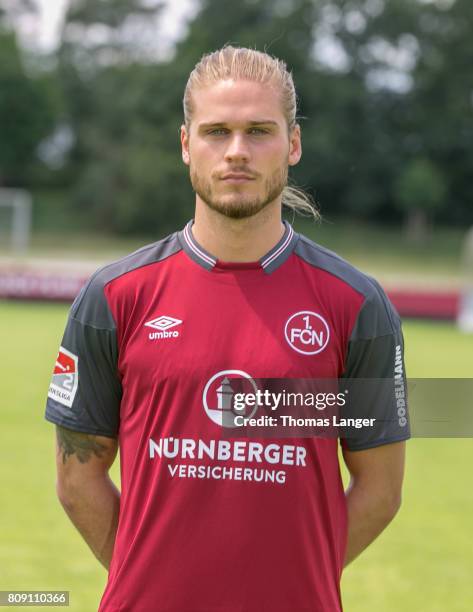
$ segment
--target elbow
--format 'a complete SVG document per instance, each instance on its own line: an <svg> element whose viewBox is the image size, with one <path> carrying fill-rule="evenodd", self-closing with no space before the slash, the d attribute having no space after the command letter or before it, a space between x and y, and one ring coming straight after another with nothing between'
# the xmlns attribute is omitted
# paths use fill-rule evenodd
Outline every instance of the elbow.
<svg viewBox="0 0 473 612"><path fill-rule="evenodd" d="M383 517L386 524L388 524L392 521L399 511L401 506L402 501L402 497L400 492L385 497L382 501L382 509L381 513Z"/></svg>
<svg viewBox="0 0 473 612"><path fill-rule="evenodd" d="M58 479L56 483L56 491L57 497L61 505L69 515L74 509L76 505L77 494L76 489L71 483L64 479Z"/></svg>

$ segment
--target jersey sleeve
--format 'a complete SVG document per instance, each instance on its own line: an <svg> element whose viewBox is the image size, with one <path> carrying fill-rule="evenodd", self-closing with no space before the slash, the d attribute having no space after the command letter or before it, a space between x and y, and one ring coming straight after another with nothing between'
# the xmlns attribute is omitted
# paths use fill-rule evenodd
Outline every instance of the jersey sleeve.
<svg viewBox="0 0 473 612"><path fill-rule="evenodd" d="M341 385L348 392L347 396L348 400L342 414L343 418L362 419L374 419L371 424L359 428L347 427L341 439L341 445L349 450L361 450L411 438L407 408L407 390L404 359L404 343L400 318L392 304L376 281L372 280L373 291L367 296L360 310L350 338Z"/></svg>
<svg viewBox="0 0 473 612"><path fill-rule="evenodd" d="M122 392L118 368L118 351L116 325L106 299L103 286L96 275L87 284L78 295L71 308L63 338L54 367L47 400L45 418L49 421L75 431L111 437L116 437L119 429L120 404Z"/></svg>

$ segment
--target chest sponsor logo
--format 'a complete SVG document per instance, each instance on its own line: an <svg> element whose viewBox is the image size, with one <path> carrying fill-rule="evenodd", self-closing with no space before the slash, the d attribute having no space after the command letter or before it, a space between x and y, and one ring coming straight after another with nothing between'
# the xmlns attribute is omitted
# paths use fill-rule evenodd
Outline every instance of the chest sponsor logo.
<svg viewBox="0 0 473 612"><path fill-rule="evenodd" d="M243 392L250 393L257 392L257 385L250 375L243 371L239 370L225 370L217 373L208 380L203 391L202 401L204 410L208 417L215 423L220 426L228 428L233 428L238 426L235 422L235 415L241 415L251 418L257 410L257 406L247 407L244 410L235 408L234 394Z"/></svg>
<svg viewBox="0 0 473 612"><path fill-rule="evenodd" d="M78 388L78 357L63 347L60 348L56 361L48 393L48 397L68 407L71 407Z"/></svg>
<svg viewBox="0 0 473 612"><path fill-rule="evenodd" d="M284 333L286 340L291 348L299 353L307 355L314 355L320 353L327 347L330 337L330 330L326 321L320 314L310 311L299 311L289 317L285 325Z"/></svg>
<svg viewBox="0 0 473 612"><path fill-rule="evenodd" d="M149 332L149 340L158 340L166 338L176 338L180 335L178 330L172 329L182 324L183 321L170 316L164 315L149 321L144 324L147 327L151 328L156 331Z"/></svg>

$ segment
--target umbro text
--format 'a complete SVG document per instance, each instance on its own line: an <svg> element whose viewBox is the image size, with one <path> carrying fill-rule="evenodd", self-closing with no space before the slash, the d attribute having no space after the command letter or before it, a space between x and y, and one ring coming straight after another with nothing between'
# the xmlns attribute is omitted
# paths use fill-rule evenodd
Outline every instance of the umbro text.
<svg viewBox="0 0 473 612"><path fill-rule="evenodd" d="M158 332L153 332L149 333L149 339L151 340L155 340L165 338L175 338L179 337L179 332L177 331L156 331Z"/></svg>

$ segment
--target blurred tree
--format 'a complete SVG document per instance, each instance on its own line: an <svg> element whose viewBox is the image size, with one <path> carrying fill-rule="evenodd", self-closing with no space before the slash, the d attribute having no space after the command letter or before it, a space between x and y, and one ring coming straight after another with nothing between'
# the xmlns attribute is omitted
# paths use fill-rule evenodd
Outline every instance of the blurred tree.
<svg viewBox="0 0 473 612"><path fill-rule="evenodd" d="M409 167L413 158L428 158L439 171L442 201L433 206L438 219L443 221L472 222L473 185L467 178L473 166L473 71L473 48L469 41L473 23L473 4L468 0L374 0L316 1L318 9L318 24L315 30L316 49L319 53L317 75L324 73L324 99L319 101L320 123L326 124L325 150L330 152L329 139L339 149L338 155L330 155L324 163L324 150L315 146L315 156L324 169L316 183L324 201L332 202L336 211L346 210L384 220L395 219L399 207L397 186L400 178L410 174ZM325 167L334 163L332 170Z"/></svg>
<svg viewBox="0 0 473 612"><path fill-rule="evenodd" d="M107 27L122 27L132 13L149 3L106 0L96 3L81 0L72 4L67 14L59 56L60 76L68 102L69 120L75 135L75 145L70 160L75 183L74 200L77 210L85 211L99 227L121 232L165 232L183 223L193 212L193 197L188 178L188 171L181 161L178 130L182 120L182 97L188 74L202 54L229 41L260 47L270 47L270 51L285 58L303 73L311 43L311 1L299 0L285 4L266 0L244 1L242 5L229 5L224 12L218 0L205 0L185 39L178 45L173 60L153 63L147 58L128 53L129 40L116 34L95 43L94 25L107 23ZM155 12L161 11L161 3L154 5ZM105 10L117 5L118 12Z"/></svg>
<svg viewBox="0 0 473 612"><path fill-rule="evenodd" d="M0 185L9 186L28 186L31 178L31 172L38 160L37 154L39 143L53 130L54 120L46 80L33 77L27 74L23 66L14 33L5 27L0 20L0 181Z"/></svg>
<svg viewBox="0 0 473 612"><path fill-rule="evenodd" d="M69 0L62 33L61 56L65 56L81 71L92 71L104 65L146 61L157 48L153 41L157 32L158 19L165 4L164 0Z"/></svg>
<svg viewBox="0 0 473 612"><path fill-rule="evenodd" d="M2 21L4 26L11 27L17 18L27 14L37 13L38 8L36 4L35 0L0 0L0 21Z"/></svg>
<svg viewBox="0 0 473 612"><path fill-rule="evenodd" d="M473 165L473 48L470 35L473 30L473 3L468 0L438 0L430 5L425 6L417 21L420 51L412 94L412 112L409 126L418 143L417 147L433 160L447 179L448 194L439 218L444 221L453 221L471 224L473 220L473 184L471 180Z"/></svg>
<svg viewBox="0 0 473 612"><path fill-rule="evenodd" d="M397 181L397 200L400 206L406 213L406 227L408 239L414 242L421 242L428 237L432 215L445 203L446 185L439 168L427 159L423 158L416 158L407 165Z"/></svg>
<svg viewBox="0 0 473 612"><path fill-rule="evenodd" d="M439 194L431 193L430 217L445 221L473 222L471 169L473 165L472 85L473 46L469 43L473 24L473 3L469 0L248 0L222 5L221 0L200 0L198 10L170 59L163 51L162 0L71 0L58 53L60 79L65 93L68 123L75 139L68 166L77 210L85 211L99 227L121 232L166 231L191 215L193 199L179 150L178 131L182 118L182 95L188 74L202 54L229 42L265 50L286 60L292 70L299 95L304 151L302 161L293 171L294 181L314 191L324 213L345 214L388 222L395 222L413 199L405 194L416 191L417 177L428 172ZM421 167L416 160L429 160L429 171ZM422 210L428 209L424 189Z"/></svg>
<svg viewBox="0 0 473 612"><path fill-rule="evenodd" d="M121 232L146 231L150 229L151 216L143 221L143 209L148 202L143 202L144 192L149 199L148 181L143 180L143 171L138 178L132 162L137 153L148 169L153 165L148 178L154 181L156 152L149 145L148 130L142 127L143 117L140 111L141 99L153 68L149 58L143 56L145 49L140 46L140 30L159 14L163 3L135 0L72 0L69 6L63 28L61 45L58 52L58 73L67 104L67 122L74 135L74 146L69 155L69 172L73 185L72 202L77 214L84 213L97 228ZM127 29L131 26L137 36L133 37ZM136 137L144 139L136 142Z"/></svg>

